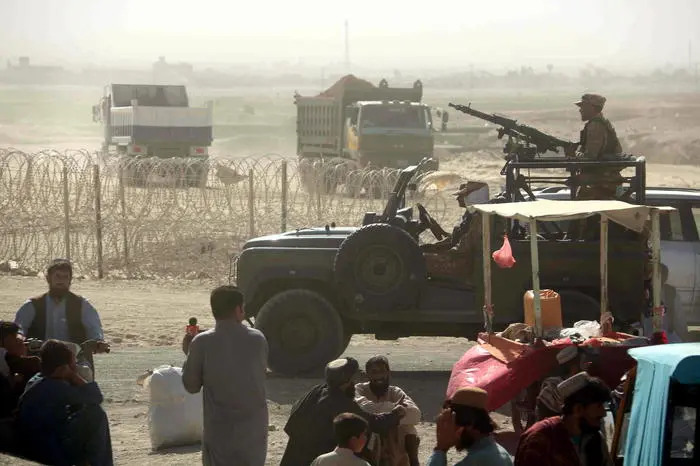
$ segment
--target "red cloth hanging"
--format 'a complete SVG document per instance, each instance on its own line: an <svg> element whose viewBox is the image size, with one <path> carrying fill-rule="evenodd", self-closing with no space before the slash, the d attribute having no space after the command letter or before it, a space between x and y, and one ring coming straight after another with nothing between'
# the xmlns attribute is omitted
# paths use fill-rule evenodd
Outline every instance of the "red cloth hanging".
<svg viewBox="0 0 700 466"><path fill-rule="evenodd" d="M513 256L511 246L509 241L507 235L504 235L504 241L502 246L498 251L493 252L492 256L495 263L501 268L512 268L516 261Z"/></svg>

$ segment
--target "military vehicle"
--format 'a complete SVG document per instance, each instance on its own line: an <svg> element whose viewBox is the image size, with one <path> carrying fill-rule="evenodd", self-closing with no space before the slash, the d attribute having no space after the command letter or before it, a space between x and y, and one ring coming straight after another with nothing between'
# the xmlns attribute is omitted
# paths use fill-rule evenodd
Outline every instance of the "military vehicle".
<svg viewBox="0 0 700 466"><path fill-rule="evenodd" d="M208 149L213 142L213 107L211 102L204 107L191 107L185 86L180 85L112 84L105 87L104 94L99 104L93 107L93 121L102 123L104 130L103 152L108 153L113 149L119 155L135 159L150 159L139 163L125 163L124 168L124 179L127 184L141 186L145 184L155 167L168 172L156 175L173 178L179 186L201 186L206 184L207 174ZM158 164L156 159L168 159L174 163Z"/></svg>
<svg viewBox="0 0 700 466"><path fill-rule="evenodd" d="M316 190L318 185L323 193L333 193L341 182L348 182L346 175L354 170L368 167L401 169L418 162L425 157L432 157L434 145L433 129L430 108L421 102L423 90L421 81L416 81L412 88L391 88L385 79L377 86L348 74L318 96L306 97L295 95L295 103L297 107L297 152L299 157L302 180L307 189ZM431 169L436 170L439 164L435 160ZM353 186L355 191L362 186Z"/></svg>
<svg viewBox="0 0 700 466"><path fill-rule="evenodd" d="M428 229L439 239L444 238L444 231L421 204L406 207L406 192L415 189L414 179L421 166L433 163L427 159L402 170L382 213L366 213L361 227L328 225L300 229L252 239L246 242L234 265L235 281L245 295L246 312L255 319L254 325L266 335L270 347L269 366L276 372L292 375L319 369L344 351L353 334L375 334L375 338L391 340L411 336L441 336L473 338L483 327L483 261L481 248L477 246L466 260L472 264L470 276L458 279L428 271L425 251L419 246L418 236ZM544 222L542 232L538 232L541 288L556 289L561 296L565 326L580 320L597 320L600 314L599 241L572 241L558 233L549 233ZM609 254L609 300L616 316L616 324L623 325L639 320L638 310L644 305L644 277L647 260L646 240L638 234L610 225ZM492 216L493 250L501 246L504 231L508 231L516 265L510 269L492 268L493 304L497 310L494 328L523 320L523 294L532 288L529 235L526 228L510 228L503 218Z"/></svg>

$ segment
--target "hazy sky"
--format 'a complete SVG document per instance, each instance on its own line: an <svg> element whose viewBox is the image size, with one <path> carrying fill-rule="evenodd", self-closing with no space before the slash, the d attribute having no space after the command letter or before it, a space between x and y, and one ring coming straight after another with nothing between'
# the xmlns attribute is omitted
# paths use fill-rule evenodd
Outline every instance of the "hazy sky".
<svg viewBox="0 0 700 466"><path fill-rule="evenodd" d="M381 65L412 68L479 65L520 64L542 65L549 62L567 65L583 64L652 66L665 64L688 65L688 43L692 40L694 61L700 61L700 0L527 0L474 1L470 0L399 1L381 0L261 0L257 1L201 0L0 0L0 57L6 59L29 54L35 62L93 62L97 64L152 62L161 54L171 61L230 63L272 61L340 62L344 55L344 19L350 21L350 61L368 66Z"/></svg>

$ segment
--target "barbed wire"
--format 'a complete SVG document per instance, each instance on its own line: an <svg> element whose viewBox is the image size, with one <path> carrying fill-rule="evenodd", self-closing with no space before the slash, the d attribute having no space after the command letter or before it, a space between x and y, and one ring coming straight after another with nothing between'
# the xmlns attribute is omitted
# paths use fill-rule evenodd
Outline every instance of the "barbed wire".
<svg viewBox="0 0 700 466"><path fill-rule="evenodd" d="M342 160L310 161L275 154L244 158L174 159L140 158L82 150L27 152L11 149L0 149L0 263L11 262L24 273L35 273L43 269L51 258L68 257L75 263L76 273L86 276L105 276L139 278L170 277L209 278L226 276L227 256L240 250L245 241L254 236L331 223L358 226L365 212L382 210L399 173L392 169L355 169ZM415 196L438 221L454 222L461 213L454 200L440 190L433 190L419 181Z"/></svg>

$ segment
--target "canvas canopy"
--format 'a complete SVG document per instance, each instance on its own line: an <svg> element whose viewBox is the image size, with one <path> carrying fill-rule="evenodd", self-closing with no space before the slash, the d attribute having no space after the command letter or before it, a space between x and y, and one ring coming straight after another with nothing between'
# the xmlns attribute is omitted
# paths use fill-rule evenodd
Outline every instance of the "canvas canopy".
<svg viewBox="0 0 700 466"><path fill-rule="evenodd" d="M614 200L589 200L585 201L537 200L538 201L494 204L477 204L468 206L469 211L478 212L488 217L492 215L513 219L530 224L530 231L537 231L537 221L553 222L582 219L600 214L600 233L601 319L608 311L608 266L607 262L608 250L608 224L610 220L636 232L642 232L647 226L647 221L651 216L652 262L652 282L654 309L659 311L661 303L659 214L676 210L670 207L656 207L636 205ZM487 332L492 333L493 314L491 280L491 242L490 221L482 221L482 228L485 305L484 316ZM535 333L537 337L542 337L538 242L537 235L530 235L530 241L535 317ZM653 328L656 332L662 326L661 312L654 312Z"/></svg>
<svg viewBox="0 0 700 466"><path fill-rule="evenodd" d="M620 201L609 200L603 201L599 200L577 201L551 200L538 200L530 202L524 202L493 204L479 204L468 206L469 210L492 214L525 222L536 221L543 221L552 222L587 218L595 215L599 215L636 232L642 232L651 210L671 211L676 209L669 207L655 207L635 205Z"/></svg>

